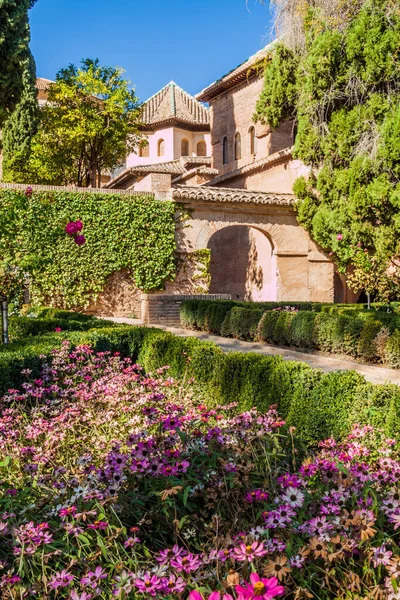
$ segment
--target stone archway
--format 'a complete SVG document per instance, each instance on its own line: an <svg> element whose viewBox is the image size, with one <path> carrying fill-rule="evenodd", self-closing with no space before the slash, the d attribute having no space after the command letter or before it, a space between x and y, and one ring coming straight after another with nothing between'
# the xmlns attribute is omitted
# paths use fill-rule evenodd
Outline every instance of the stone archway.
<svg viewBox="0 0 400 600"><path fill-rule="evenodd" d="M214 294L231 294L233 299L252 301L273 301L277 299L277 285L276 262L273 245L269 237L261 230L252 226L240 225L232 225L220 229L210 236L207 246L211 252L210 269L211 281L209 293Z"/></svg>

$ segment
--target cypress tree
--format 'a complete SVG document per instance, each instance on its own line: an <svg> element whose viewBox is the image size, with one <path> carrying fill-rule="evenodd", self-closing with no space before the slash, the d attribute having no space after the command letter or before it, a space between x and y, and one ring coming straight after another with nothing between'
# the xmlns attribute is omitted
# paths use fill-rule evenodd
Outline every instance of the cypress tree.
<svg viewBox="0 0 400 600"><path fill-rule="evenodd" d="M28 9L33 6L36 0L0 0L0 127L15 108L19 101L23 90L23 70L30 39L30 32L28 16Z"/></svg>
<svg viewBox="0 0 400 600"><path fill-rule="evenodd" d="M21 183L25 181L26 166L30 154L31 140L37 131L38 121L38 105L36 87L36 72L34 60L29 50L27 51L22 76L23 87L20 100L14 111L4 124L3 133L3 173L2 180L8 182Z"/></svg>

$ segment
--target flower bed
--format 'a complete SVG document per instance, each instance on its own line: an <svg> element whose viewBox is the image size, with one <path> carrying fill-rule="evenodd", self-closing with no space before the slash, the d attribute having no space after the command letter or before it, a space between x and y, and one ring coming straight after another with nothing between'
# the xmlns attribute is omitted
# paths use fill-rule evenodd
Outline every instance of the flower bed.
<svg viewBox="0 0 400 600"><path fill-rule="evenodd" d="M360 597L395 598L400 571L400 549L396 540L400 521L400 465L397 444L371 427L356 427L344 442L323 441L315 454L308 454L272 406L265 415L254 409L238 414L235 404L208 409L197 389L172 378L168 367L158 368L152 375L119 354L96 353L87 345L72 350L67 341L43 364L40 376L32 379L28 369L23 372L26 382L20 390L11 390L1 399L0 418L0 587L1 598L128 598L267 600L286 593L295 598L339 598Z"/></svg>

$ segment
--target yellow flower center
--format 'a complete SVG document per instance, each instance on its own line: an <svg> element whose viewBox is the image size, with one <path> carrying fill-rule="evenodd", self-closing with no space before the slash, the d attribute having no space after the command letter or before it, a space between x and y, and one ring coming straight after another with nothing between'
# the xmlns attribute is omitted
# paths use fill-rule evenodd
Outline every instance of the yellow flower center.
<svg viewBox="0 0 400 600"><path fill-rule="evenodd" d="M264 583L262 583L261 581L254 584L254 593L258 595L260 595L264 593L265 587Z"/></svg>
<svg viewBox="0 0 400 600"><path fill-rule="evenodd" d="M246 552L247 554L251 554L252 552L252 547L250 546L246 546Z"/></svg>

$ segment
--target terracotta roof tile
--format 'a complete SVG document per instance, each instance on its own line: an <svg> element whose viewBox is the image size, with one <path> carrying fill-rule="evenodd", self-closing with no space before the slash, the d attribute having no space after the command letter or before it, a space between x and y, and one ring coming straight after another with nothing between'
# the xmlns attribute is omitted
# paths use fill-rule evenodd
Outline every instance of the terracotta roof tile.
<svg viewBox="0 0 400 600"><path fill-rule="evenodd" d="M141 118L144 125L152 128L170 121L180 122L203 128L209 129L210 122L209 109L203 105L172 81L153 96L142 105L142 114Z"/></svg>
<svg viewBox="0 0 400 600"><path fill-rule="evenodd" d="M55 81L44 78L39 77L37 78L36 79L36 88L39 90L44 91L48 90L52 83Z"/></svg>
<svg viewBox="0 0 400 600"><path fill-rule="evenodd" d="M173 199L177 201L211 202L218 203L228 203L237 204L241 203L286 206L293 206L296 202L295 196L291 194L272 193L253 191L244 189L232 188L220 188L200 186L194 187L179 185L173 192Z"/></svg>

